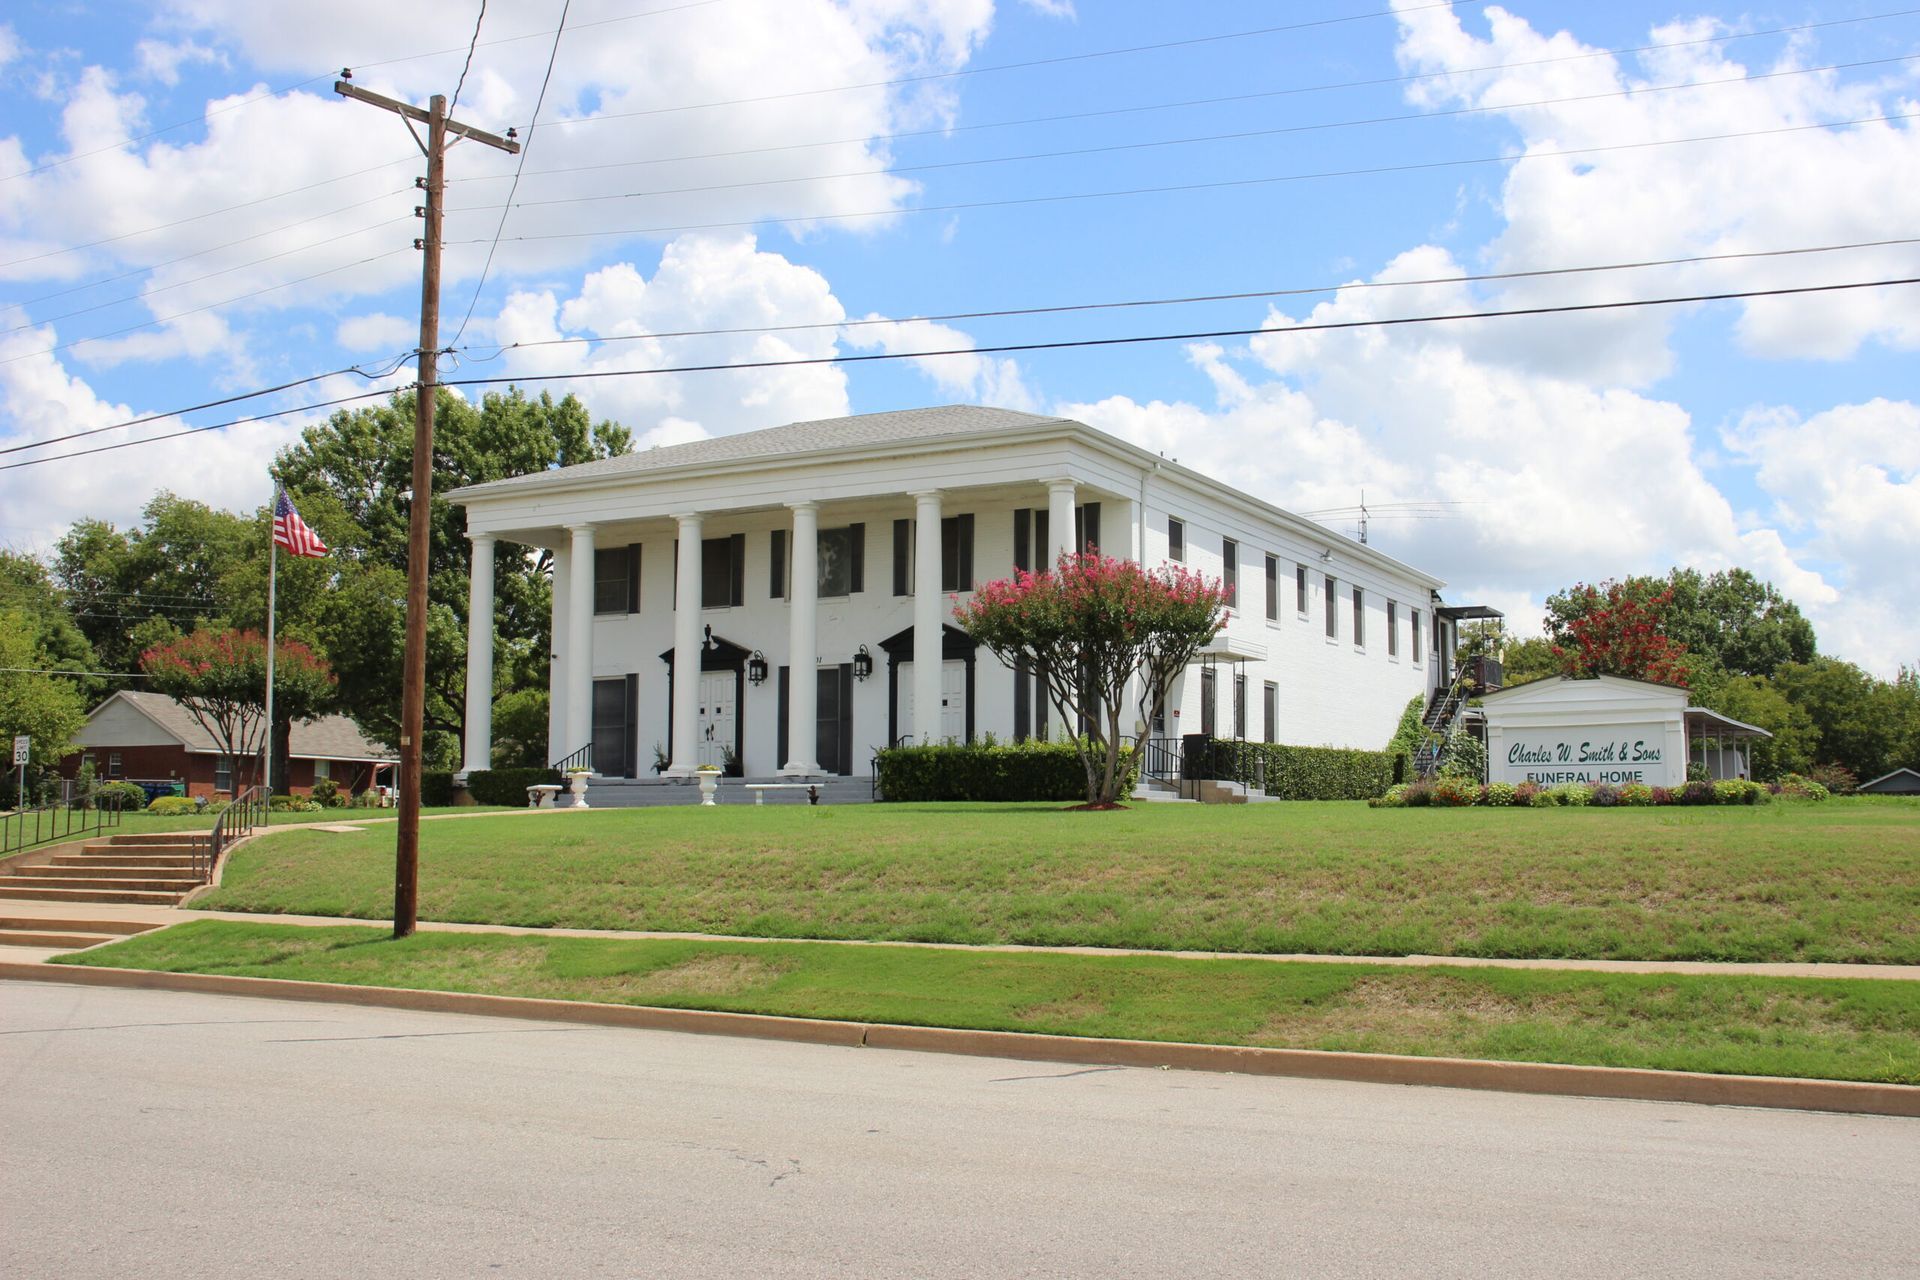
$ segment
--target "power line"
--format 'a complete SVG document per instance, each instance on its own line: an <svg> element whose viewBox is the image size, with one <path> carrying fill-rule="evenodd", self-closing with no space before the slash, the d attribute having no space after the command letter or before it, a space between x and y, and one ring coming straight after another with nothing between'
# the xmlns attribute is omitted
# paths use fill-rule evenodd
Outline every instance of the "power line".
<svg viewBox="0 0 1920 1280"><path fill-rule="evenodd" d="M894 141L923 137L944 137L958 133L1080 120L1317 93L1352 88L1378 87L1593 59L1726 43L1920 14L1920 8L1885 13L1681 40L1593 50L1572 54L1397 76L1332 82L1229 95L990 122L770 146L529 171L527 176L536 176L728 158L821 147ZM567 127L623 117L612 115L549 122L551 127ZM480 175L454 180L460 182L496 181L505 175ZM1745 78L1755 80L1796 72L1772 72Z"/></svg>
<svg viewBox="0 0 1920 1280"><path fill-rule="evenodd" d="M494 356L477 357L488 361L507 351L565 345L860 328L872 326L988 319L1307 296L1349 290L1374 290L1507 281L1742 260L1764 259L1920 244L1920 237L1901 238L1772 250L1737 251L1591 265L1375 281L1365 281L1171 297L972 311L770 326L748 326L635 334L591 335L520 342L494 347ZM471 352L477 348L452 348Z"/></svg>
<svg viewBox="0 0 1920 1280"><path fill-rule="evenodd" d="M867 363L944 357L1125 346L1238 337L1281 336L1293 333L1399 327L1450 322L1611 311L1645 307L1682 305L1753 298L1793 296L1920 284L1920 276L1866 281L1720 292L1607 302L1561 304L1509 309L1347 321L1309 322L1278 328L1263 327L958 347L912 352L891 352L657 367L445 380L438 385L447 387L573 381L589 379ZM0 465L2 471L81 457L382 396L388 392L376 391L204 426L47 457Z"/></svg>
<svg viewBox="0 0 1920 1280"><path fill-rule="evenodd" d="M1251 187L1286 183L1498 164L1758 137L1898 121L1920 117L1919 111L1673 139L1650 140L1504 155L1417 162L1359 168L1096 191L900 207L844 213L821 213L695 224L525 235L507 238L515 242L635 236L703 230L830 221L940 212L960 212L987 208L1066 203L1087 200ZM475 240L448 242L455 244L479 243Z"/></svg>
<svg viewBox="0 0 1920 1280"><path fill-rule="evenodd" d="M478 13L466 54L466 58L459 75L449 108L449 114L453 113L459 102L466 78L471 68L474 54L487 9L487 0L480 0Z"/></svg>
<svg viewBox="0 0 1920 1280"><path fill-rule="evenodd" d="M1633 97L1645 94L1749 83L1776 77L1914 61L1920 53L1859 62L1702 81L1683 82L1491 106L1480 106L1238 131L1168 139L1129 142L1000 156L888 166L861 170L682 187L562 197L511 204L496 206L467 206L461 211L552 206L692 194L814 182L978 167L1028 161L1058 159L1268 137L1385 124L1444 119L1464 115L1506 112L1571 103Z"/></svg>
<svg viewBox="0 0 1920 1280"><path fill-rule="evenodd" d="M511 206L512 198L517 189L539 115L553 72L561 39L564 33L571 0L565 0L545 71L528 126L527 137L520 150L506 204L502 206L499 220L464 316L452 339L456 344L470 321L490 271Z"/></svg>

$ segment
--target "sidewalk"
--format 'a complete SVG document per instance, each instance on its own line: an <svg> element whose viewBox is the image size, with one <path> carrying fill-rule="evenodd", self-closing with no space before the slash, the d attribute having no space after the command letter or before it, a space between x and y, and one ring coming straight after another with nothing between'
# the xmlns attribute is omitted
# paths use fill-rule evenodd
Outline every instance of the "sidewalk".
<svg viewBox="0 0 1920 1280"><path fill-rule="evenodd" d="M1690 961L1626 961L1587 959L1509 959L1448 956L1376 956L1179 951L1085 947L1051 947L822 939L835 945L1016 953L1039 952L1090 955L1166 956L1189 959L1267 960L1272 962L1477 967L1657 974L1901 980L1920 981L1920 965L1881 965L1834 963L1730 963ZM205 911L182 908L121 904L9 902L0 904L0 917L19 920L97 920L161 927L205 919L315 927L355 925L391 928L390 920ZM688 940L743 943L810 941L671 932L547 928L421 921L420 932L481 933L632 940ZM30 948L0 948L0 960L33 961L64 952L40 952Z"/></svg>

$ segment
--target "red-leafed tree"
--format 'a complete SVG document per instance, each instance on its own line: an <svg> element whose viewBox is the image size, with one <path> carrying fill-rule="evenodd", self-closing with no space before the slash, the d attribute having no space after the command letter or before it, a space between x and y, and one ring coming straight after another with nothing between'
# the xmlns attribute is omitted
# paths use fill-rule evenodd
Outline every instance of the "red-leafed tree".
<svg viewBox="0 0 1920 1280"><path fill-rule="evenodd" d="M1685 646L1666 635L1664 614L1672 599L1671 590L1648 594L1616 581L1597 586L1580 584L1565 592L1569 605L1564 618L1550 615L1547 621L1552 649L1565 674L1578 677L1609 675L1686 686L1689 675Z"/></svg>
<svg viewBox="0 0 1920 1280"><path fill-rule="evenodd" d="M202 629L148 649L141 655L141 669L149 676L148 687L181 703L216 740L234 776L236 793L241 786L241 764L256 759L265 739L266 640L258 631ZM283 750L292 721L309 719L324 709L333 696L336 681L326 661L299 640L277 639L274 679L276 730ZM250 782L260 780L251 769L244 775Z"/></svg>
<svg viewBox="0 0 1920 1280"><path fill-rule="evenodd" d="M1021 663L1044 675L1049 699L1064 724L1084 723L1087 732L1075 739L1087 778L1088 805L1111 808L1118 802L1128 688L1138 677L1138 723L1146 726L1180 675L1225 623L1229 597L1219 582L1175 564L1149 571L1136 563L1089 553L1063 555L1053 571L1029 572L985 584L955 613L958 624L1006 665ZM1135 759L1145 747L1146 727L1130 743Z"/></svg>

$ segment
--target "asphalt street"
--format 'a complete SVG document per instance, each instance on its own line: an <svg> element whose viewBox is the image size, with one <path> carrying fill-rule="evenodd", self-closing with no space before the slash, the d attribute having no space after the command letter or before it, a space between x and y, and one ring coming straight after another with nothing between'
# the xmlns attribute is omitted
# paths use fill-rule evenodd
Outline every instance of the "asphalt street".
<svg viewBox="0 0 1920 1280"><path fill-rule="evenodd" d="M120 1276L1200 1276L1907 1277L1920 1275L1920 1121L1125 1069L1098 1069L227 997L0 982L0 1274L15 1280Z"/></svg>

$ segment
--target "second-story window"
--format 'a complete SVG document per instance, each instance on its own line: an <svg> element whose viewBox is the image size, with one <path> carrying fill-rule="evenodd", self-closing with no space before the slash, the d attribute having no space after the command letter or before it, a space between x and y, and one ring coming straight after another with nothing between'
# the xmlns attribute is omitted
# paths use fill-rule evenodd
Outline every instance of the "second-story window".
<svg viewBox="0 0 1920 1280"><path fill-rule="evenodd" d="M1330 639L1337 639L1337 594L1336 579L1331 575L1325 575L1324 586L1325 635Z"/></svg>
<svg viewBox="0 0 1920 1280"><path fill-rule="evenodd" d="M1276 556L1270 554L1265 557L1265 615L1268 621L1277 621L1279 617L1278 590L1279 561Z"/></svg>
<svg viewBox="0 0 1920 1280"><path fill-rule="evenodd" d="M1238 609L1241 603L1238 596L1238 566L1237 543L1231 539L1223 539L1222 546L1223 582L1230 607Z"/></svg>
<svg viewBox="0 0 1920 1280"><path fill-rule="evenodd" d="M1178 563L1185 563L1185 526L1182 520L1170 517L1168 524L1168 560Z"/></svg>
<svg viewBox="0 0 1920 1280"><path fill-rule="evenodd" d="M1357 648L1365 645L1364 593L1362 588L1355 586L1352 591L1353 625L1353 642Z"/></svg>
<svg viewBox="0 0 1920 1280"><path fill-rule="evenodd" d="M1309 611L1309 600L1308 569L1304 564L1296 565L1296 610L1301 618L1307 618Z"/></svg>
<svg viewBox="0 0 1920 1280"><path fill-rule="evenodd" d="M847 596L863 591L864 525L856 523L848 526L818 530L817 584L819 597Z"/></svg>
<svg viewBox="0 0 1920 1280"><path fill-rule="evenodd" d="M1395 601L1389 600L1386 604L1386 614L1387 652L1390 657L1398 656L1398 607Z"/></svg>

